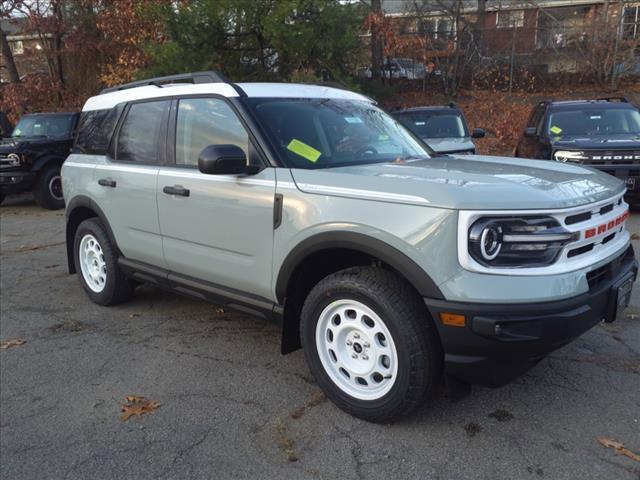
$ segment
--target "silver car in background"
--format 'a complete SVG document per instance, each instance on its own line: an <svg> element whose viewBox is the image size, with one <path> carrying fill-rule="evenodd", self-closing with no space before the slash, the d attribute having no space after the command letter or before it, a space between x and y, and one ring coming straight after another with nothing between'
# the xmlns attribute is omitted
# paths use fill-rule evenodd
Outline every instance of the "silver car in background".
<svg viewBox="0 0 640 480"><path fill-rule="evenodd" d="M447 154L476 154L476 147L473 141L474 138L481 138L485 136L485 130L477 128L470 132L465 118L462 112L454 103L445 106L429 106L406 109L392 112L392 115L417 136L427 143L430 147L438 153Z"/></svg>

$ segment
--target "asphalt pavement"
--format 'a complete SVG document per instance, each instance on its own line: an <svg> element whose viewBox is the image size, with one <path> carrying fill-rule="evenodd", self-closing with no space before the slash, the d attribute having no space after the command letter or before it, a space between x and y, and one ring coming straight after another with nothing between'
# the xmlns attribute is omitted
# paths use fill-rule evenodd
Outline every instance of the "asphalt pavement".
<svg viewBox="0 0 640 480"><path fill-rule="evenodd" d="M611 438L640 455L640 284L635 287L630 308L611 324L597 326L571 344L554 353L511 385L497 389L474 388L470 396L454 404L447 399L444 390L415 414L391 425L375 425L348 416L326 400L312 379L300 351L284 357L279 354L279 330L270 323L145 286L138 289L132 302L108 309L89 302L76 276L66 273L63 212L40 210L27 195L8 198L0 208L0 342L20 338L27 343L0 350L0 478L5 479L188 479L265 478L323 479L408 478L431 479L604 479L613 480L640 479L640 462L600 444L599 439ZM121 403L131 394L160 402L158 409L144 416L121 420ZM630 230L640 235L640 212L630 217Z"/></svg>

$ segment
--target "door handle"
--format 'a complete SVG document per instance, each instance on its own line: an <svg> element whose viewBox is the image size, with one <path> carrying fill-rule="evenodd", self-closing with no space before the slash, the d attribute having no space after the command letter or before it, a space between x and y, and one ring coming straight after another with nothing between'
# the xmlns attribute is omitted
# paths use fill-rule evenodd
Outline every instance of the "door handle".
<svg viewBox="0 0 640 480"><path fill-rule="evenodd" d="M190 196L190 190L185 188L180 185L176 185L172 186L165 186L162 191L166 194L173 195L188 197Z"/></svg>
<svg viewBox="0 0 640 480"><path fill-rule="evenodd" d="M107 179L100 179L98 180L98 184L102 186L107 187L115 188L116 186L116 181L110 178L105 178Z"/></svg>

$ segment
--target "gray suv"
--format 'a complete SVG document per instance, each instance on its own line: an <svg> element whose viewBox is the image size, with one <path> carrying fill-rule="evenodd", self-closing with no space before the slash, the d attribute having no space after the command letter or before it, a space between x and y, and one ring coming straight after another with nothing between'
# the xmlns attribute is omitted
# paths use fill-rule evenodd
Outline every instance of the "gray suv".
<svg viewBox="0 0 640 480"><path fill-rule="evenodd" d="M141 281L273 320L282 327L282 353L303 348L310 370L328 397L346 412L371 421L387 421L414 409L433 393L443 378L453 397L467 393L470 384L500 386L521 374L550 352L567 343L603 320L611 321L627 306L638 266L625 225L628 214L621 180L577 165L520 159L434 155L428 146L361 94L323 86L265 83L232 83L214 71L151 79L105 90L85 103L74 148L62 169L67 221L66 233L69 271L77 273L87 295L95 304L112 305L129 299Z"/></svg>

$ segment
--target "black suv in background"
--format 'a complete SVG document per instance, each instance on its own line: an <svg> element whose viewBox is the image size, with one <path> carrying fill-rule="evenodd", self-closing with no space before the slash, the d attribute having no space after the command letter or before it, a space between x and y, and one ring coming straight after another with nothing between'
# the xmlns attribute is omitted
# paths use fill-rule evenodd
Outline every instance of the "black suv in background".
<svg viewBox="0 0 640 480"><path fill-rule="evenodd" d="M626 99L617 97L594 100L568 101L543 101L533 109L526 128L516 148L515 156L578 163L593 167L615 176L626 182L629 199L635 203L640 202L640 110Z"/></svg>
<svg viewBox="0 0 640 480"><path fill-rule="evenodd" d="M78 113L41 113L24 115L13 130L11 136L0 141L0 203L9 194L32 190L37 204L48 209L64 208L60 171L62 164L70 152L79 115Z"/></svg>

